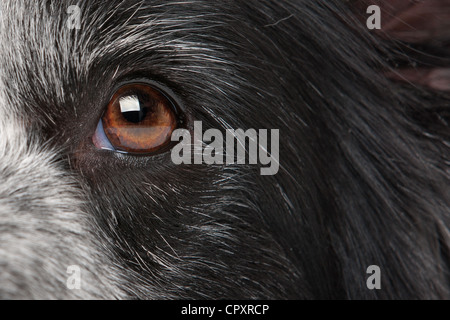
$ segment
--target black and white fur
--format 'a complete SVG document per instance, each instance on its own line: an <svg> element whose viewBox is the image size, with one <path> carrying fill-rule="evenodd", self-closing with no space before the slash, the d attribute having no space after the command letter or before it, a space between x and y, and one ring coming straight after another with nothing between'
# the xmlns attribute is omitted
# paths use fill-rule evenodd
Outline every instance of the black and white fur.
<svg viewBox="0 0 450 320"><path fill-rule="evenodd" d="M0 43L0 298L75 299L101 298L162 299L191 298L301 299L450 298L449 271L450 220L448 96L416 87L391 83L382 73L391 68L385 57L395 56L395 51L372 34L351 12L351 1L271 0L176 0L71 1L1 0ZM189 115L209 128L280 129L280 172L273 177L261 176L256 166L173 165L169 153L145 158L96 150L91 137L111 95L120 83L143 78L158 82L171 90ZM371 265L381 266L382 290L368 290L366 268ZM81 30L67 28L67 8L76 3L82 10ZM66 285L69 265L81 266L81 290L69 290Z"/></svg>

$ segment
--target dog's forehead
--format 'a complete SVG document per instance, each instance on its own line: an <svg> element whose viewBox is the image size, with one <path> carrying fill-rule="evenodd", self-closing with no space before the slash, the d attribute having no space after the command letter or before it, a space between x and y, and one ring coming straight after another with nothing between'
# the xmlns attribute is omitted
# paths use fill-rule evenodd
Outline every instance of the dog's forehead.
<svg viewBox="0 0 450 320"><path fill-rule="evenodd" d="M79 53L76 48L77 34L66 25L69 2L63 1L17 0L19 1L3 1L1 5L2 17L0 59L2 68L1 75L4 82L4 89L9 99L9 107L20 113L30 113L35 118L45 113L38 109L48 106L45 111L47 115L62 109L69 97L75 93L77 81L82 81L80 66L77 62Z"/></svg>
<svg viewBox="0 0 450 320"><path fill-rule="evenodd" d="M74 108L74 103L82 100L82 96L89 91L99 94L119 75L140 67L155 74L159 72L172 72L173 79L185 80L183 72L200 64L205 61L224 64L225 60L218 58L221 47L208 40L208 34L198 32L206 27L211 28L219 24L214 17L214 13L208 14L206 6L196 18L196 10L191 1L109 1L100 5L94 1L81 1L75 6L69 1L15 0L8 0L1 3L2 19L0 58L2 68L1 75L5 83L5 88L14 108L28 108L28 111L34 111L33 107L40 108L36 115L43 114L41 108L46 108L46 115L54 112L69 111ZM210 39L217 38L211 32ZM180 60L184 65L180 69ZM161 19L161 12L165 13Z"/></svg>
<svg viewBox="0 0 450 320"><path fill-rule="evenodd" d="M287 55L293 44L300 46L299 40L303 29L297 27L293 33L284 27L282 34L272 27L279 20L292 27L285 18L292 15L288 8L270 1L257 2L190 0L118 0L103 2L89 0L79 1L75 7L71 1L9 0L2 2L3 23L0 53L1 77L5 83L3 90L9 98L8 107L41 124L51 131L61 123L77 126L99 117L119 84L126 80L146 77L176 89L192 112L221 126L246 127L255 126L255 118L248 115L258 112L261 99L273 106L268 117L260 120L259 127L271 127L279 115L280 108L298 108L287 101L279 101L298 92L283 94L283 90L298 91L290 85L299 75ZM241 92L247 92L244 100Z"/></svg>

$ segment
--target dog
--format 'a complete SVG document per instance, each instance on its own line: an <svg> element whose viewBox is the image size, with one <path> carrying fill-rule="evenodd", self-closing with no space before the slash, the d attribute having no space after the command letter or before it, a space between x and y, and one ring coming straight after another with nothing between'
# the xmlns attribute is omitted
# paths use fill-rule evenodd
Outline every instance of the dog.
<svg viewBox="0 0 450 320"><path fill-rule="evenodd" d="M425 46L379 30L369 30L365 24L367 1L252 0L248 1L119 0L101 1L3 0L0 5L0 298L9 299L450 299L449 95L446 91L415 82L401 73L400 68L420 65L446 67L449 61L446 55L423 62L440 48L434 41ZM272 175L260 175L261 163L174 164L170 153L178 144L167 139L174 128L192 132L194 121L202 122L203 130L279 130L279 171ZM377 288L368 287L370 266L378 267L381 282Z"/></svg>

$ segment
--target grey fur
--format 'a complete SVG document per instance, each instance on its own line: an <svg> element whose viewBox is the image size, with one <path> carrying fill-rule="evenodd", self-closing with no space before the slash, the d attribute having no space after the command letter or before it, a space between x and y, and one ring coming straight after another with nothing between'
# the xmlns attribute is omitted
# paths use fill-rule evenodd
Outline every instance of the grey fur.
<svg viewBox="0 0 450 320"><path fill-rule="evenodd" d="M5 106L10 105L1 98L0 121L0 198L0 296L4 298L19 299L103 299L119 298L122 292L117 288L115 276L118 272L109 262L105 254L100 251L96 242L97 236L91 232L94 221L82 209L79 193L72 178L58 166L55 160L55 153L39 144L38 140L26 133L24 126L14 116ZM75 264L81 268L81 288L72 290L67 287L67 268Z"/></svg>
<svg viewBox="0 0 450 320"><path fill-rule="evenodd" d="M449 163L448 96L389 82L380 71L391 68L383 55L394 50L361 27L342 0L313 1L301 0L220 1L202 0L142 0L78 1L82 12L81 30L71 30L66 27L67 11L72 1L2 0L0 25L0 296L7 298L139 298L143 299L196 298L450 298L449 273ZM204 129L280 128L280 172L274 177L260 177L258 168L248 166L174 166L166 154L149 157L135 157L96 150L90 138L115 88L124 82L143 78L165 85L179 99L188 119L203 120ZM366 267L377 263L383 272L382 290L369 291L366 286ZM82 267L82 290L69 290L66 286L70 264Z"/></svg>

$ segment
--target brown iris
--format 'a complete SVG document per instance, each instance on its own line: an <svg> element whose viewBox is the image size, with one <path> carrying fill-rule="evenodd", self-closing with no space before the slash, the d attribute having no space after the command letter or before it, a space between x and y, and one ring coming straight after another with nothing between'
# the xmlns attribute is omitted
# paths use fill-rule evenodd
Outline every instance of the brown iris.
<svg viewBox="0 0 450 320"><path fill-rule="evenodd" d="M130 84L122 87L117 91L111 100L102 119L103 127L106 136L116 150L131 153L153 153L159 151L170 143L172 132L176 129L177 121L173 104L162 93L150 86L145 84Z"/></svg>

